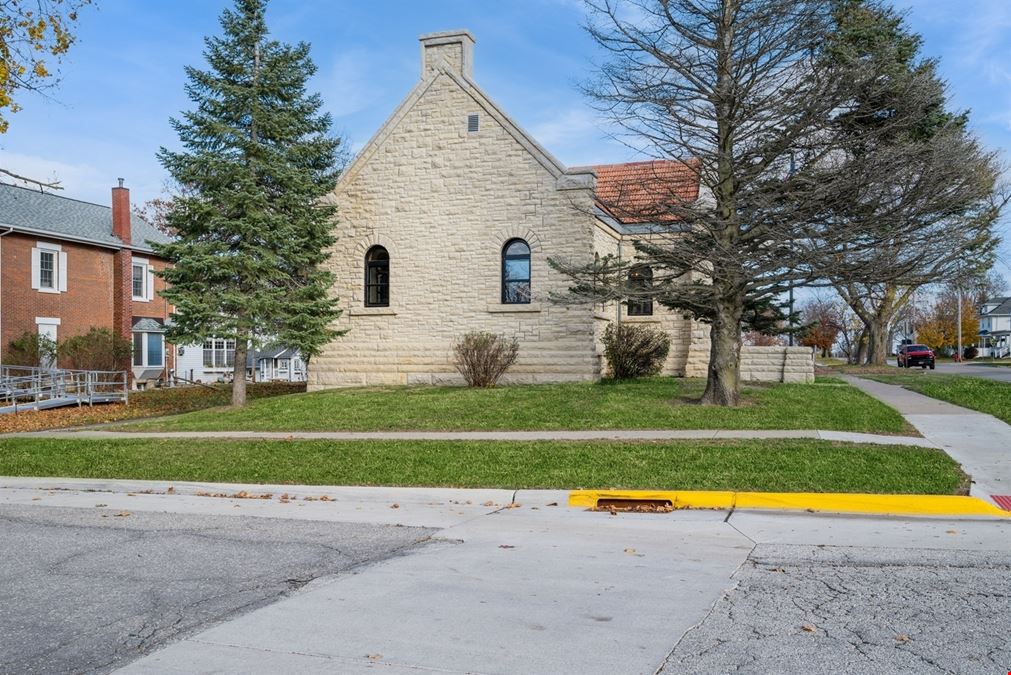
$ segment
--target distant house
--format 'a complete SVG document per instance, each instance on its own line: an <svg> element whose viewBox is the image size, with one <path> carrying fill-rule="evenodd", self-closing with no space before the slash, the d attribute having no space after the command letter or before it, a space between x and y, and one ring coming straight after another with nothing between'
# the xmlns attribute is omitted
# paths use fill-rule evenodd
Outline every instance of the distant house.
<svg viewBox="0 0 1011 675"><path fill-rule="evenodd" d="M277 381L292 382L306 382L306 369L300 353L296 350L285 346L273 346L247 355L247 372L256 371L255 380L263 382Z"/></svg>
<svg viewBox="0 0 1011 675"><path fill-rule="evenodd" d="M979 332L980 354L984 356L995 356L999 358L1011 357L1011 297L999 297L985 301L980 309L980 327Z"/></svg>
<svg viewBox="0 0 1011 675"><path fill-rule="evenodd" d="M132 369L133 381L140 384L166 378L173 365L173 350L164 340L165 324L173 309L159 294L164 282L153 274L168 264L152 252L151 244L167 242L169 237L141 218L131 217L129 190L121 185L112 189L111 207L0 183L0 360L11 342L29 331L58 341L86 332L93 327L111 329L133 343Z"/></svg>
<svg viewBox="0 0 1011 675"><path fill-rule="evenodd" d="M232 380L235 351L235 341L218 338L209 338L201 345L194 345L178 348L176 376L184 382L226 382ZM274 345L255 352L247 353L246 376L264 382L275 381L301 382L306 380L306 368L300 353L296 350L283 346Z"/></svg>

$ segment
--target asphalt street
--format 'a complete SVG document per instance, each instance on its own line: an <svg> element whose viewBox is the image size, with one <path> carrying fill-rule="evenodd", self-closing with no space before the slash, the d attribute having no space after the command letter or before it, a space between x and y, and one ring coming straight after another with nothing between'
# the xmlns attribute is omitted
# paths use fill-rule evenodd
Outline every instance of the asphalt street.
<svg viewBox="0 0 1011 675"><path fill-rule="evenodd" d="M423 528L212 515L172 514L95 507L84 509L0 505L0 672L13 674L38 673L106 673L194 630L273 602L323 575L333 575L370 562L395 556L425 540L431 531Z"/></svg>
<svg viewBox="0 0 1011 675"><path fill-rule="evenodd" d="M5 478L0 480L0 673L118 672L163 675L167 673L458 673L507 674L724 673L1007 673L1011 659L1007 638L1011 617L1011 519L891 518L799 513L695 511L612 514L566 507L563 492L290 486L233 486L193 483Z"/></svg>
<svg viewBox="0 0 1011 675"><path fill-rule="evenodd" d="M1003 673L1011 669L1011 643L1008 638L1011 621L1011 556L1007 553L915 549L898 551L878 548L759 545L736 576L736 585L716 606L710 615L678 643L662 672L666 675L685 673L763 673L837 672L852 675L883 675L913 673Z"/></svg>

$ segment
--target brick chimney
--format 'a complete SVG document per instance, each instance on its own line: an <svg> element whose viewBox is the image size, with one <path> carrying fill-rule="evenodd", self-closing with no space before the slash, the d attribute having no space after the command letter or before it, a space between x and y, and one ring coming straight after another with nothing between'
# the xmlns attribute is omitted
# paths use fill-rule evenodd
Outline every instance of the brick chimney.
<svg viewBox="0 0 1011 675"><path fill-rule="evenodd" d="M132 251L126 247L132 243L131 238L130 207L129 190L123 186L124 180L120 177L118 187L112 188L112 233L123 242L124 247L114 253L113 266L113 331L122 337L132 342L133 303L132 272ZM127 356L120 368L127 371L131 387L133 382L132 367L132 360Z"/></svg>
<svg viewBox="0 0 1011 675"><path fill-rule="evenodd" d="M112 188L112 208L113 234L119 238L124 244L131 245L130 197L128 188L124 187L124 179L118 178L118 187Z"/></svg>
<svg viewBox="0 0 1011 675"><path fill-rule="evenodd" d="M439 64L443 63L456 72L464 75L469 78L473 78L473 48L476 40L468 30L456 30L421 35L419 39L421 46L421 79L429 78Z"/></svg>

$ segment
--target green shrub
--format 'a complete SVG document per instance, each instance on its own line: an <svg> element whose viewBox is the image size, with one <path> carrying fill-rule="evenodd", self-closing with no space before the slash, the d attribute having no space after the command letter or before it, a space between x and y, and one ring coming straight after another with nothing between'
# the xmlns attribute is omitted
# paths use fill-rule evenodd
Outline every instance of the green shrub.
<svg viewBox="0 0 1011 675"><path fill-rule="evenodd" d="M454 345L454 364L470 387L494 387L503 374L511 367L518 357L519 344L516 339L485 332L469 332Z"/></svg>
<svg viewBox="0 0 1011 675"><path fill-rule="evenodd" d="M603 337L603 342L610 376L616 379L628 379L655 375L659 373L669 352L670 338L665 332L642 325L632 324L608 324Z"/></svg>
<svg viewBox="0 0 1011 675"><path fill-rule="evenodd" d="M132 352L132 346L129 340L106 328L92 327L87 333L68 338L60 343L57 350L61 364L73 369L114 371L126 369Z"/></svg>
<svg viewBox="0 0 1011 675"><path fill-rule="evenodd" d="M41 336L36 333L27 331L8 344L3 360L4 364L16 366L35 367L53 362L57 353L57 344L47 336Z"/></svg>

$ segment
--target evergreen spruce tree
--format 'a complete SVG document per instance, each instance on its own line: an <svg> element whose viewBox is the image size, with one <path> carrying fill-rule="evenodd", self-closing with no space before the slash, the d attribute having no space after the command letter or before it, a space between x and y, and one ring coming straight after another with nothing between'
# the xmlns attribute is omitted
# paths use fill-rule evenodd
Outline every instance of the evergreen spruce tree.
<svg viewBox="0 0 1011 675"><path fill-rule="evenodd" d="M232 405L243 406L246 397L245 370L248 349L258 347L260 341L273 339L299 350L307 360L319 354L324 345L339 334L329 327L340 315L335 298L328 295L334 278L322 268L334 239L332 232L335 207L325 198L336 184L338 140L330 135L331 117L322 113L320 95L307 93L305 85L316 69L305 42L292 46L269 39L265 16L267 0L236 0L235 8L221 14L222 36L205 39L206 71L188 67L186 91L196 108L171 121L184 147L179 153L162 148L158 157L180 188L165 221L176 234L175 241L154 248L174 265L162 274L169 288L162 294L176 307L167 336L177 344L199 344L210 336L236 340Z"/></svg>

